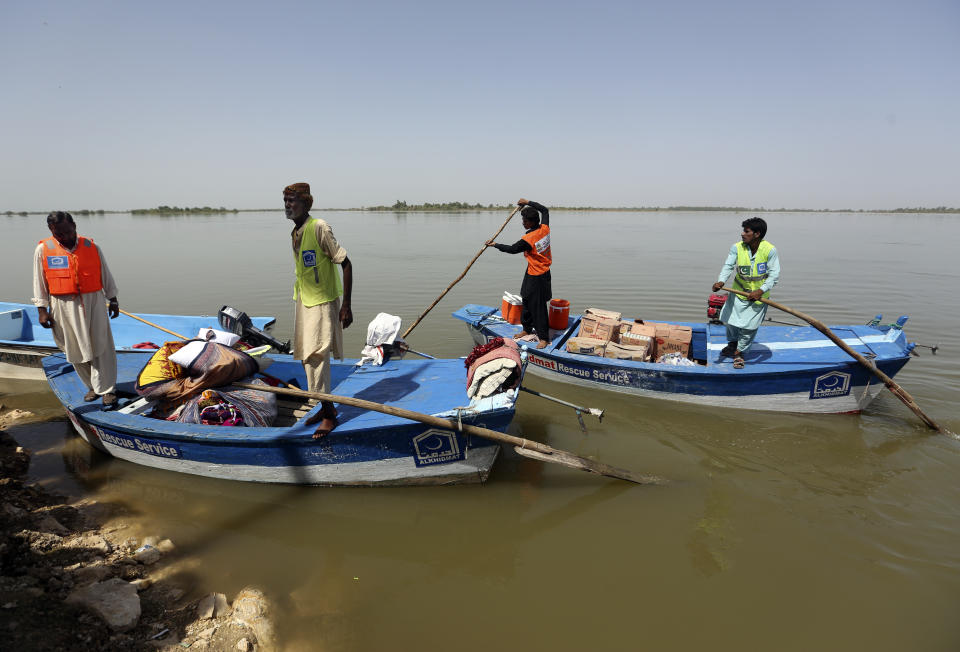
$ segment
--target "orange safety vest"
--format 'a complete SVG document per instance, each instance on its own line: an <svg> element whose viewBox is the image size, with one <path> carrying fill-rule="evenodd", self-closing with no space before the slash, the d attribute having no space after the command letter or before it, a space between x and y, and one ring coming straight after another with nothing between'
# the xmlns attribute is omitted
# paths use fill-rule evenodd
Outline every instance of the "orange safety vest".
<svg viewBox="0 0 960 652"><path fill-rule="evenodd" d="M41 255L44 275L50 295L68 295L94 292L103 289L101 274L101 262L98 250L91 239L78 236L76 246L73 252L66 250L53 236L39 242L44 247Z"/></svg>
<svg viewBox="0 0 960 652"><path fill-rule="evenodd" d="M549 271L552 261L552 257L550 243L550 230L548 225L541 224L538 228L527 233L521 238L530 245L531 249L524 252L528 265L527 273L533 276L539 276Z"/></svg>

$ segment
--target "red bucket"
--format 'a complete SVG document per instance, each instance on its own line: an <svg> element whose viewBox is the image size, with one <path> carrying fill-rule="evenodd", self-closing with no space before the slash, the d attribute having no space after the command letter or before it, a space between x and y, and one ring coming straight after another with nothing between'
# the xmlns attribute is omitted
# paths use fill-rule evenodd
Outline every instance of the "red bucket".
<svg viewBox="0 0 960 652"><path fill-rule="evenodd" d="M549 328L556 330L564 330L567 328L569 315L569 301L561 299L552 299L549 303L549 314L548 312Z"/></svg>

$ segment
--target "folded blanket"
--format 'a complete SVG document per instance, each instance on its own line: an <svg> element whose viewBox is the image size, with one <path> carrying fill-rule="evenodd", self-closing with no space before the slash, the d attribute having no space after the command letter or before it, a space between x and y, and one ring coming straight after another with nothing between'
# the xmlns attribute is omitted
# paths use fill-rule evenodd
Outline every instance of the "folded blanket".
<svg viewBox="0 0 960 652"><path fill-rule="evenodd" d="M516 387L520 380L520 370L522 365L518 345L511 339L496 338L488 343L475 348L467 360L469 364L467 378L467 393L470 398L484 398Z"/></svg>

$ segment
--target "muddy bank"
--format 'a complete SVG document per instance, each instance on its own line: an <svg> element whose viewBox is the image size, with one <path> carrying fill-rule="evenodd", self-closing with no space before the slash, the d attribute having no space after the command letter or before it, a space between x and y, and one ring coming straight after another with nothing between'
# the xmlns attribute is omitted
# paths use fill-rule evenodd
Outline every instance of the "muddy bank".
<svg viewBox="0 0 960 652"><path fill-rule="evenodd" d="M190 569L195 560L179 554L175 543L159 532L144 536L150 526L118 507L90 499L68 500L26 480L31 455L5 431L8 426L38 419L29 412L0 408L0 639L5 649L54 650L155 649L268 650L276 648L269 603L261 592L252 586L231 597L216 592L216 587L201 587Z"/></svg>

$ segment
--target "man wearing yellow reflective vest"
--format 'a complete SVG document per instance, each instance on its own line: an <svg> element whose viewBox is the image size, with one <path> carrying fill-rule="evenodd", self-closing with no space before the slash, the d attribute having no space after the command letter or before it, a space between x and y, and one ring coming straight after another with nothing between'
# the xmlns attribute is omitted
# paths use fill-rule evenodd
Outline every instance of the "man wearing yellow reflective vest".
<svg viewBox="0 0 960 652"><path fill-rule="evenodd" d="M309 390L329 393L331 388L330 357L331 353L338 359L343 359L343 340L342 329L349 327L353 320L351 306L352 284L352 265L344 248L339 245L329 225L324 220L308 215L313 202L308 183L294 183L283 189L285 216L296 224L291 234L296 274L294 286L295 316L293 347L294 358L302 361L307 378ZM332 403L324 401L318 414L305 421L310 425L320 422L313 435L316 440L336 428L336 410ZM340 272L337 265L342 269L343 279L341 284Z"/></svg>
<svg viewBox="0 0 960 652"><path fill-rule="evenodd" d="M732 245L717 281L712 287L715 292L722 288L726 280L735 272L732 288L749 293L747 298L736 295L729 296L721 311L720 320L725 324L728 343L721 351L721 356L733 356L733 368L742 369L745 364L744 355L749 349L766 314L768 305L757 300L761 298L768 298L773 287L777 284L780 274L780 265L777 251L773 244L764 239L768 226L762 218L754 217L742 222L741 242Z"/></svg>

